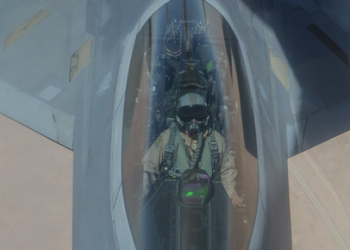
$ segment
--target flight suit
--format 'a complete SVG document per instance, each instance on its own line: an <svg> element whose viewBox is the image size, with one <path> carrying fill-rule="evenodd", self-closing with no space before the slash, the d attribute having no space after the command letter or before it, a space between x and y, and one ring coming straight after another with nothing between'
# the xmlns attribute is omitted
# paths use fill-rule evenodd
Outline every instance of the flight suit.
<svg viewBox="0 0 350 250"><path fill-rule="evenodd" d="M168 129L161 133L152 145L145 153L142 159L142 164L144 169L143 184L143 194L146 195L148 194L159 173L161 164L165 161L166 147L168 143L171 131ZM231 154L224 138L219 132L213 131L218 146L220 173L221 181L228 195L228 196L237 195L235 188L236 183L235 179L237 175L237 171L235 167L234 158ZM176 130L175 141L175 149L173 157L174 162L173 167L176 168L182 172L188 168L189 168L189 162L193 157L195 150L197 146L197 142L178 130ZM208 147L208 135L207 131L203 136L203 141L204 145L198 167L207 171L208 175L212 176L211 153Z"/></svg>

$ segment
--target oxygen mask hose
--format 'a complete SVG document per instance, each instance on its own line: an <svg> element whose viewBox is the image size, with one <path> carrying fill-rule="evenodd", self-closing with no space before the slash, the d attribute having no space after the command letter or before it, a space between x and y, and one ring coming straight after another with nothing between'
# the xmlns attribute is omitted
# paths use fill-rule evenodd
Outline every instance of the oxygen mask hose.
<svg viewBox="0 0 350 250"><path fill-rule="evenodd" d="M203 132L199 132L198 135L197 147L195 151L193 159L190 163L190 168L193 169L197 168L202 151L203 147Z"/></svg>

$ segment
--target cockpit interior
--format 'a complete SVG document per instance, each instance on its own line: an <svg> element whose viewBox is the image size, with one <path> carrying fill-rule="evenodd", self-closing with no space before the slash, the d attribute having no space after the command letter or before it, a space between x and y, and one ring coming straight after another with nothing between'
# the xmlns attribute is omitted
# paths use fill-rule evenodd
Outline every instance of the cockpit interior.
<svg viewBox="0 0 350 250"><path fill-rule="evenodd" d="M257 208L258 190L258 167L254 120L249 88L239 44L230 26L218 12L208 4L201 1L187 1L187 6L179 6L179 1L171 1L158 10L146 23L137 36L129 68L124 111L122 164L123 168L123 189L126 209L133 236L138 249L247 249L251 238ZM144 174L143 157L165 130L171 130L174 126L179 128L183 127L182 134L189 133L190 138L207 133L217 133L221 135L237 171L235 189L244 202L237 205L232 204L221 182L196 165L176 176L167 173L166 177L160 178L161 170L156 177L156 182L145 197L144 192ZM185 97L189 92L202 98L206 108L202 109L200 105L179 108L181 102L186 102ZM195 135L191 137L191 122L198 127L203 122L205 128L194 130ZM187 128L183 123L189 123Z"/></svg>

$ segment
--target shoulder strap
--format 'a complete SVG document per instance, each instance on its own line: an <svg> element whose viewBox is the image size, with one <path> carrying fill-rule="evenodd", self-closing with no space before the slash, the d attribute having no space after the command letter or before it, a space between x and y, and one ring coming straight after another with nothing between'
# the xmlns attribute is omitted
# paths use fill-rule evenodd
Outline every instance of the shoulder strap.
<svg viewBox="0 0 350 250"><path fill-rule="evenodd" d="M173 122L170 127L170 131L169 140L166 146L165 159L166 164L169 170L170 169L171 169L173 165L173 161L175 148L175 139L177 127L177 123Z"/></svg>
<svg viewBox="0 0 350 250"><path fill-rule="evenodd" d="M211 153L211 161L213 172L213 180L220 180L220 174L219 157L218 144L217 144L214 131L211 132L209 136L209 146Z"/></svg>

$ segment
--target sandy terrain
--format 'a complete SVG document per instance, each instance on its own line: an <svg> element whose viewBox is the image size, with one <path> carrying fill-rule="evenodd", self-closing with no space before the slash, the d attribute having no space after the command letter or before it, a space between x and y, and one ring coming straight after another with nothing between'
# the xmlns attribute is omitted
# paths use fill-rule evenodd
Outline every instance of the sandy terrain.
<svg viewBox="0 0 350 250"><path fill-rule="evenodd" d="M293 157L289 159L289 178L291 209L291 215L293 242L293 250L335 250L339 249L346 250L350 249L350 159L350 132L347 132L313 148Z"/></svg>
<svg viewBox="0 0 350 250"><path fill-rule="evenodd" d="M71 250L72 238L72 190L73 152L5 117L0 114L0 249L13 250Z"/></svg>

